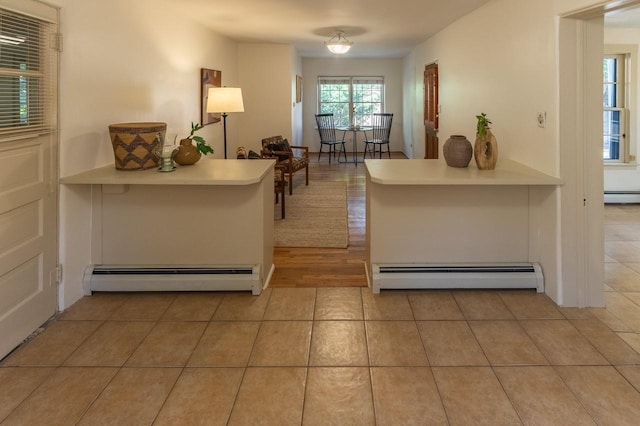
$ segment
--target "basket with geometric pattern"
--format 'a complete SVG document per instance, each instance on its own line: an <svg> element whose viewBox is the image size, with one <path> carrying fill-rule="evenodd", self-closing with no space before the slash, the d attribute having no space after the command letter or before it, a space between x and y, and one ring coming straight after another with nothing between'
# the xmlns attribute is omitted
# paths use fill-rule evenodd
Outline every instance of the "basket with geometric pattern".
<svg viewBox="0 0 640 426"><path fill-rule="evenodd" d="M161 147L165 137L167 124L162 122L134 122L132 123L122 123L109 125L109 131L114 153L115 165L116 169L123 170L143 170L159 166L159 158L156 154L157 149Z"/></svg>

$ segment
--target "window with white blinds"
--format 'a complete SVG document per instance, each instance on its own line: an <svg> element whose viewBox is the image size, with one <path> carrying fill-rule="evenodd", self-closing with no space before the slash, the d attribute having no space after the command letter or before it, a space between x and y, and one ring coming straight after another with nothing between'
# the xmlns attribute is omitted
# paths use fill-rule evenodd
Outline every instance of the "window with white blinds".
<svg viewBox="0 0 640 426"><path fill-rule="evenodd" d="M318 81L319 100L318 113L333 113L336 126L360 125L364 126L371 125L371 118L373 113L379 113L384 111L384 77L363 77L350 76L346 77L320 77Z"/></svg>
<svg viewBox="0 0 640 426"><path fill-rule="evenodd" d="M55 130L57 122L55 99L57 88L57 25L51 22L0 8L0 136L18 132L43 132Z"/></svg>

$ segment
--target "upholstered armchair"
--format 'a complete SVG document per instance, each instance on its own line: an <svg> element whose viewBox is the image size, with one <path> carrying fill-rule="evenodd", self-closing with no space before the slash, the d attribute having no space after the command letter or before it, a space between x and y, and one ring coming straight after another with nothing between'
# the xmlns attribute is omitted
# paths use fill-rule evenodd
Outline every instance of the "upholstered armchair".
<svg viewBox="0 0 640 426"><path fill-rule="evenodd" d="M288 140L279 135L262 139L262 157L278 157L278 164L284 167L285 174L287 178L289 186L289 194L292 195L292 180L295 173L305 170L305 184L309 185L309 158L308 156L309 148L305 146L295 146L289 145ZM294 151L300 152L299 156L294 155Z"/></svg>

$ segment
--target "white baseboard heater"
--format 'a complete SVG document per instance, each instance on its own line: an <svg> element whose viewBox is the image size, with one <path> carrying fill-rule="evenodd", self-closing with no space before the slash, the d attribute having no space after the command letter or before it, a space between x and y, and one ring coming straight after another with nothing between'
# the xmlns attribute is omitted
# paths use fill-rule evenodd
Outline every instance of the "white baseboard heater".
<svg viewBox="0 0 640 426"><path fill-rule="evenodd" d="M496 264L387 264L372 264L372 293L379 293L381 289L497 289L534 288L540 293L544 292L544 281L541 266L536 263L498 263Z"/></svg>
<svg viewBox="0 0 640 426"><path fill-rule="evenodd" d="M604 191L604 200L605 204L635 204L640 203L640 191Z"/></svg>
<svg viewBox="0 0 640 426"><path fill-rule="evenodd" d="M209 266L150 266L92 265L86 268L83 281L84 295L91 295L93 291L116 291L120 292L133 291L233 291L250 290L255 296L261 293L262 283L259 265Z"/></svg>

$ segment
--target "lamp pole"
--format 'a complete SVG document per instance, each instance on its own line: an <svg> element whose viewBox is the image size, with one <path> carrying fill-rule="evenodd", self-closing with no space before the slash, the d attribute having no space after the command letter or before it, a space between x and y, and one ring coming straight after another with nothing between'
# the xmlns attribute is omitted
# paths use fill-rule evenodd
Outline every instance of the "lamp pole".
<svg viewBox="0 0 640 426"><path fill-rule="evenodd" d="M227 140L226 123L227 113L222 113L223 120L223 124L224 144L224 158L227 159Z"/></svg>

